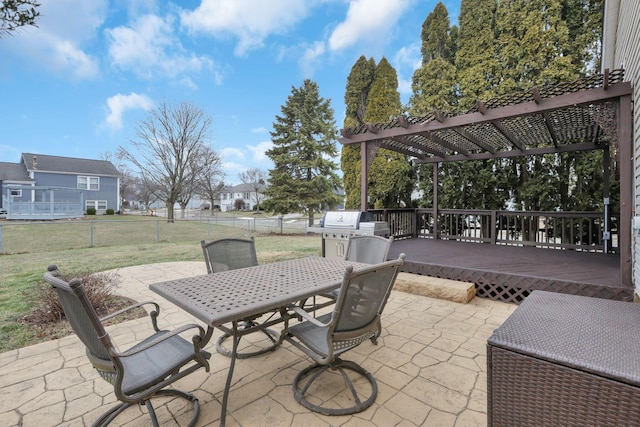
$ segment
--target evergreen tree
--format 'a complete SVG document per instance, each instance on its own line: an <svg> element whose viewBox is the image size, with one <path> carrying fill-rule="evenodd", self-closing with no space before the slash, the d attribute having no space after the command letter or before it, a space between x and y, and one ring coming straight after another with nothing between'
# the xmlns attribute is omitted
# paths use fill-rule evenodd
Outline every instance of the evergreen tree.
<svg viewBox="0 0 640 427"><path fill-rule="evenodd" d="M496 0L462 0L460 7L460 27L455 62L459 84L460 98L459 103L461 111L467 111L478 99L486 100L495 96L495 89L500 73L495 50L496 43L495 36L495 24Z"/></svg>
<svg viewBox="0 0 640 427"><path fill-rule="evenodd" d="M561 14L562 18L566 23L569 33L568 42L565 48L566 54L570 55L574 68L580 70L582 75L594 74L599 72L601 60L600 55L601 40L603 28L603 22L604 0L562 0L562 7Z"/></svg>
<svg viewBox="0 0 640 427"><path fill-rule="evenodd" d="M452 46L449 42L450 23L448 11L442 2L438 2L431 13L427 17L423 23L421 35L422 42L421 46L422 60L423 64L427 63L437 58L441 58L448 62L452 62L454 52L451 51Z"/></svg>
<svg viewBox="0 0 640 427"><path fill-rule="evenodd" d="M346 109L343 127L347 129L362 125L366 109L366 104L370 88L373 81L376 66L374 58L367 59L362 55L353 66L347 80L345 95L345 103ZM341 156L341 167L343 175L343 186L345 193L347 209L360 209L361 179L361 166L360 145L348 145L342 147Z"/></svg>
<svg viewBox="0 0 640 427"><path fill-rule="evenodd" d="M412 87L413 93L410 99L410 114L418 116L423 116L435 110L454 111L457 105L456 82L456 70L454 65L441 58L436 58L418 68L414 73L412 79Z"/></svg>
<svg viewBox="0 0 640 427"><path fill-rule="evenodd" d="M561 0L510 0L500 2L496 10L496 31L498 38L497 58L501 72L500 84L495 90L500 94L530 89L534 85L543 86L576 79L579 75L579 71L566 48L569 44L569 30L561 15ZM555 154L528 158L517 158L506 161L510 169L516 173L517 179L513 193L517 205L526 210L557 209L559 200L554 197L561 185L558 170L560 159Z"/></svg>
<svg viewBox="0 0 640 427"><path fill-rule="evenodd" d="M497 90L499 95L530 89L534 85L545 86L576 79L579 75L572 63L572 58L566 54L565 49L569 44L569 31L566 23L562 20L560 0L508 0L500 1L496 10L496 28L498 47L497 56L501 77Z"/></svg>
<svg viewBox="0 0 640 427"><path fill-rule="evenodd" d="M426 18L422 25L421 40L422 66L414 72L412 79L412 86L413 94L409 102L409 112L413 115L425 115L435 110L453 111L457 104L456 70L453 64L453 58L457 49L451 35L451 30L448 11L440 1ZM454 32L457 40L457 27Z"/></svg>
<svg viewBox="0 0 640 427"><path fill-rule="evenodd" d="M414 185L414 172L406 156L389 150L379 149L373 161L369 174L369 192L370 202L376 208L386 208L406 206L411 205L411 195ZM403 110L398 89L397 73L385 58L383 57L376 67L373 81L368 98L364 121L368 123L387 122L392 118L401 114Z"/></svg>
<svg viewBox="0 0 640 427"><path fill-rule="evenodd" d="M291 94L281 108L282 116L277 116L271 134L273 147L265 153L274 162L274 168L269 171L269 186L263 191L267 198L263 203L264 208L279 214L298 212L308 215L308 225L313 225L314 213L321 212L325 207L333 208L341 201L335 192L339 187L340 180L335 171L337 166L331 159L337 155L335 143L337 134L334 118L334 112L330 105L330 101L321 97L317 83L307 79L300 88L293 87Z"/></svg>

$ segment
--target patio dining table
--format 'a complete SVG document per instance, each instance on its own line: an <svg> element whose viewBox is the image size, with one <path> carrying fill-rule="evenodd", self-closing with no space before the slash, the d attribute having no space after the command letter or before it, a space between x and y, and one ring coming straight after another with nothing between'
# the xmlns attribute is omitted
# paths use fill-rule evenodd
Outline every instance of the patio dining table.
<svg viewBox="0 0 640 427"><path fill-rule="evenodd" d="M244 335L282 322L288 318L286 307L317 295L326 293L340 286L347 266L352 265L355 272L369 265L340 259L317 257L308 257L297 259L185 278L152 284L150 289L205 323L208 327L206 338L208 342L216 328L233 337L231 360L224 391L219 425L225 426L227 403L236 359L239 340ZM248 329L238 327L242 320L254 316L258 316L270 312L280 313Z"/></svg>

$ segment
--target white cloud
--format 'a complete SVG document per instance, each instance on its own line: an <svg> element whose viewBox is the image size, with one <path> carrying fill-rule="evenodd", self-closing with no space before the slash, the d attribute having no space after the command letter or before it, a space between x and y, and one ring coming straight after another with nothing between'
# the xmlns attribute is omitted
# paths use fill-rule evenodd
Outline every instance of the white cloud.
<svg viewBox="0 0 640 427"><path fill-rule="evenodd" d="M246 147L252 154L252 159L257 162L263 162L267 160L270 161L266 155L265 152L273 147L273 143L269 140L270 141L265 141L261 142L256 145L246 145Z"/></svg>
<svg viewBox="0 0 640 427"><path fill-rule="evenodd" d="M239 173L244 171L248 168L246 165L234 162L222 162L222 169L225 174L225 183L235 185L240 181L238 177Z"/></svg>
<svg viewBox="0 0 640 427"><path fill-rule="evenodd" d="M109 42L109 55L113 64L124 70L130 70L145 78L164 77L176 77L185 73L200 72L206 69L214 69L213 61L204 56L198 56L185 52L178 38L174 33L173 19L170 15L164 18L150 14L139 17L129 26L121 26L105 31Z"/></svg>
<svg viewBox="0 0 640 427"><path fill-rule="evenodd" d="M317 41L306 48L304 53L299 60L299 64L305 77L310 78L313 74L315 66L320 62L320 57L324 54L326 50L325 43L321 41Z"/></svg>
<svg viewBox="0 0 640 427"><path fill-rule="evenodd" d="M398 74L398 89L402 96L409 96L413 93L411 85L411 80L416 69L420 68L422 59L422 55L420 49L420 43L414 43L414 44L401 48L395 55L392 61Z"/></svg>
<svg viewBox="0 0 640 427"><path fill-rule="evenodd" d="M232 37L238 40L235 50L236 56L244 56L250 50L262 47L265 39L272 34L285 34L289 29L308 16L310 10L316 2L307 0L274 0L266 1L244 0L202 0L201 4L194 11L182 11L181 16L181 24L193 32L208 34L214 37L221 38Z"/></svg>
<svg viewBox="0 0 640 427"><path fill-rule="evenodd" d="M364 44L378 46L385 45L389 40L389 36L397 21L412 4L414 0L355 0L350 2L346 20L337 26L329 38L329 47L331 51L340 51L357 44Z"/></svg>
<svg viewBox="0 0 640 427"><path fill-rule="evenodd" d="M227 148L223 148L220 152L220 156L224 159L232 158L245 159L245 157L244 153L241 149L230 147L225 147Z"/></svg>
<svg viewBox="0 0 640 427"><path fill-rule="evenodd" d="M106 126L112 129L122 129L122 117L125 112L129 110L140 109L149 110L153 105L151 99L144 95L133 93L128 95L118 94L107 99L107 105L109 112L105 120Z"/></svg>
<svg viewBox="0 0 640 427"><path fill-rule="evenodd" d="M267 128L263 127L257 127L259 128L255 128L251 129L251 132L254 133L262 134L263 133L267 133L269 132Z"/></svg>
<svg viewBox="0 0 640 427"><path fill-rule="evenodd" d="M7 57L6 53L1 50L10 51L15 57L25 59L37 65L44 70L56 73L62 76L83 79L95 77L99 73L98 61L84 51L84 47L94 40L98 28L103 24L107 14L108 0L99 0L88 2L84 0L40 0L41 5L38 9L41 15L38 19L38 28L29 27L16 33L9 43L0 45L0 56Z"/></svg>

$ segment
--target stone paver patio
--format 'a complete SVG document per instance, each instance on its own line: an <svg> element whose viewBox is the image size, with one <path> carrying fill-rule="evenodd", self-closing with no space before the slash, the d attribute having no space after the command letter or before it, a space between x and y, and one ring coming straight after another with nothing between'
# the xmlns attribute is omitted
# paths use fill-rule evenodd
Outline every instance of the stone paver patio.
<svg viewBox="0 0 640 427"><path fill-rule="evenodd" d="M476 297L468 305L393 291L383 315L383 333L377 346L367 342L345 354L345 359L355 360L372 373L378 382L379 392L375 404L361 413L349 416L327 417L312 412L295 402L291 388L293 377L312 360L286 342L273 353L236 362L227 415L227 426L403 426L466 427L486 425L486 340L517 306ZM41 427L54 426L88 426L116 401L111 385L102 380L90 365L80 342L75 335L0 354L0 427L11 426ZM190 322L199 322L148 289L148 285L155 282L206 273L204 262L178 262L136 266L116 270L123 280L120 292L139 301L153 299L161 305L160 327L167 329ZM230 359L215 352L215 335L208 347L212 353L210 373L201 370L177 382L175 387L194 393L200 401L201 413L197 426L218 426L221 399ZM107 328L120 348L125 348L145 335L151 328L149 319L138 319ZM190 417L190 409L176 399L154 404L163 426L184 425ZM130 408L111 425L144 426L150 422L140 408Z"/></svg>

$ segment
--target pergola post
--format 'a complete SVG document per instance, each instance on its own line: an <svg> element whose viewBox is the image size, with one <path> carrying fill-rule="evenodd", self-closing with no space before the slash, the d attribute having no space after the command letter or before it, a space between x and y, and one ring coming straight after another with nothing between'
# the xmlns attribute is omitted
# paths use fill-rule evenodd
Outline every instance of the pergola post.
<svg viewBox="0 0 640 427"><path fill-rule="evenodd" d="M433 205L432 209L433 209L432 213L433 221L433 234L435 240L440 238L439 232L438 217L438 168L439 163L433 163Z"/></svg>
<svg viewBox="0 0 640 427"><path fill-rule="evenodd" d="M609 253L611 249L610 218L610 177L611 169L610 167L611 159L609 146L607 145L603 150L603 197L604 215L603 246L604 253Z"/></svg>
<svg viewBox="0 0 640 427"><path fill-rule="evenodd" d="M380 142L374 141L367 142L363 141L361 145L361 198L360 206L362 212L366 212L368 209L368 175L376 153L380 145Z"/></svg>
<svg viewBox="0 0 640 427"><path fill-rule="evenodd" d="M617 124L618 146L620 174L620 210L619 239L621 284L631 286L632 284L631 240L632 234L631 227L632 217L632 187L633 177L632 173L633 167L632 144L632 113L631 94L626 94L619 97Z"/></svg>
<svg viewBox="0 0 640 427"><path fill-rule="evenodd" d="M365 213L368 209L368 168L367 143L363 141L360 145L361 163L361 193L360 210Z"/></svg>

